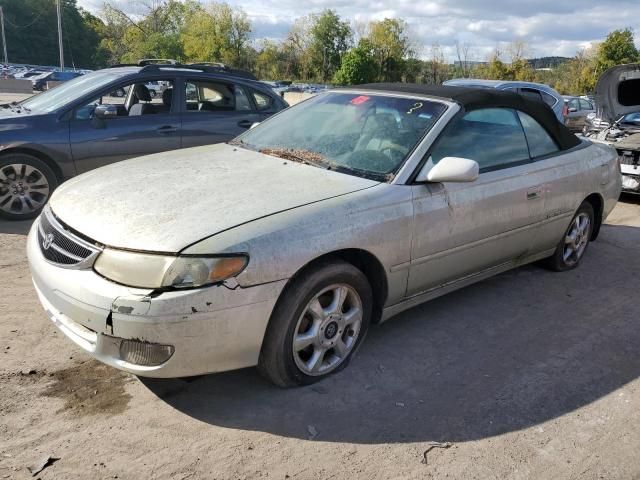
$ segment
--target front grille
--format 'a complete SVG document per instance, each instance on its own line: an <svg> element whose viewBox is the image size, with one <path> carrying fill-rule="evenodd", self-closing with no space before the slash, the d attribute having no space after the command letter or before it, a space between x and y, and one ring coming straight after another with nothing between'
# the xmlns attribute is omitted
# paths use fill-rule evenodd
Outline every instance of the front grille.
<svg viewBox="0 0 640 480"><path fill-rule="evenodd" d="M63 227L53 216L47 207L40 217L38 228L38 241L40 249L45 259L53 263L63 266L72 267L89 266L100 250L74 235Z"/></svg>

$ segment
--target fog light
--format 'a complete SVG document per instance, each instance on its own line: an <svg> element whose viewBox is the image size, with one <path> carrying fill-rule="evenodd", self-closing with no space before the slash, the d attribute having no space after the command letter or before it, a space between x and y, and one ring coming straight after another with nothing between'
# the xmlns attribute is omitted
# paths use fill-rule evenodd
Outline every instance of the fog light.
<svg viewBox="0 0 640 480"><path fill-rule="evenodd" d="M157 366L163 364L173 355L175 348L171 345L163 345L125 339L121 342L119 350L121 359L129 363L144 366Z"/></svg>

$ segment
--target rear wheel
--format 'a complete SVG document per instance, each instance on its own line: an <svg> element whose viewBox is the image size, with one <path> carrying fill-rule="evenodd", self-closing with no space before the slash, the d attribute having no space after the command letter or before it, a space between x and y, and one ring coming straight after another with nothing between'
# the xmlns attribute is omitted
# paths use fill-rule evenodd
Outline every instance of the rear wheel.
<svg viewBox="0 0 640 480"><path fill-rule="evenodd" d="M553 255L546 260L546 266L555 271L564 271L572 269L578 266L586 251L591 238L594 226L594 211L592 205L588 202L583 202L574 216L565 234L556 249Z"/></svg>
<svg viewBox="0 0 640 480"><path fill-rule="evenodd" d="M57 178L49 166L39 159L28 154L16 153L0 156L0 216L12 220L22 220L36 217L40 212L48 200L51 194L58 184Z"/></svg>
<svg viewBox="0 0 640 480"><path fill-rule="evenodd" d="M301 275L287 288L274 310L264 340L258 367L263 376L282 387L310 384L344 368L365 335L370 322L372 299L371 288L364 274L352 265L342 261L332 261L311 269Z"/></svg>

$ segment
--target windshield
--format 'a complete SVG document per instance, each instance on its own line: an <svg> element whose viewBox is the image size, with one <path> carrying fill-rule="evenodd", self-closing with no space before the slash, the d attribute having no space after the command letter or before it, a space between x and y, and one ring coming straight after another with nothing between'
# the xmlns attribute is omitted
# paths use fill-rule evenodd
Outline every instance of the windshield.
<svg viewBox="0 0 640 480"><path fill-rule="evenodd" d="M384 180L397 171L414 147L431 127L446 108L442 103L420 99L342 92L329 92L312 98L286 110L240 136L232 143L266 154L366 177Z"/></svg>
<svg viewBox="0 0 640 480"><path fill-rule="evenodd" d="M99 71L77 77L58 86L52 89L36 95L19 104L29 110L45 112L52 112L87 94L119 78L122 74L117 74L112 71Z"/></svg>

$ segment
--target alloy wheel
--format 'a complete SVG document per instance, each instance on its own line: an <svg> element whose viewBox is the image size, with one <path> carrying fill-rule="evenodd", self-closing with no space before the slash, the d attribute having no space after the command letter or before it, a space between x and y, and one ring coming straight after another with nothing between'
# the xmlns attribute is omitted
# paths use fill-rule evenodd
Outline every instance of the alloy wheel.
<svg viewBox="0 0 640 480"><path fill-rule="evenodd" d="M335 284L323 289L310 300L297 322L293 337L293 353L296 366L305 374L311 376L318 376L327 374L335 369L344 362L353 349L357 342L363 317L363 308L361 299L356 290L347 284Z"/></svg>
<svg viewBox="0 0 640 480"><path fill-rule="evenodd" d="M28 164L14 163L0 168L0 210L9 214L26 214L34 212L41 208L46 202L49 197L50 191L50 185L45 175L38 169Z"/></svg>
<svg viewBox="0 0 640 480"><path fill-rule="evenodd" d="M577 264L584 252L588 243L591 232L591 219L587 213L581 212L574 219L565 238L565 243L563 251L563 259L566 264L570 266Z"/></svg>

